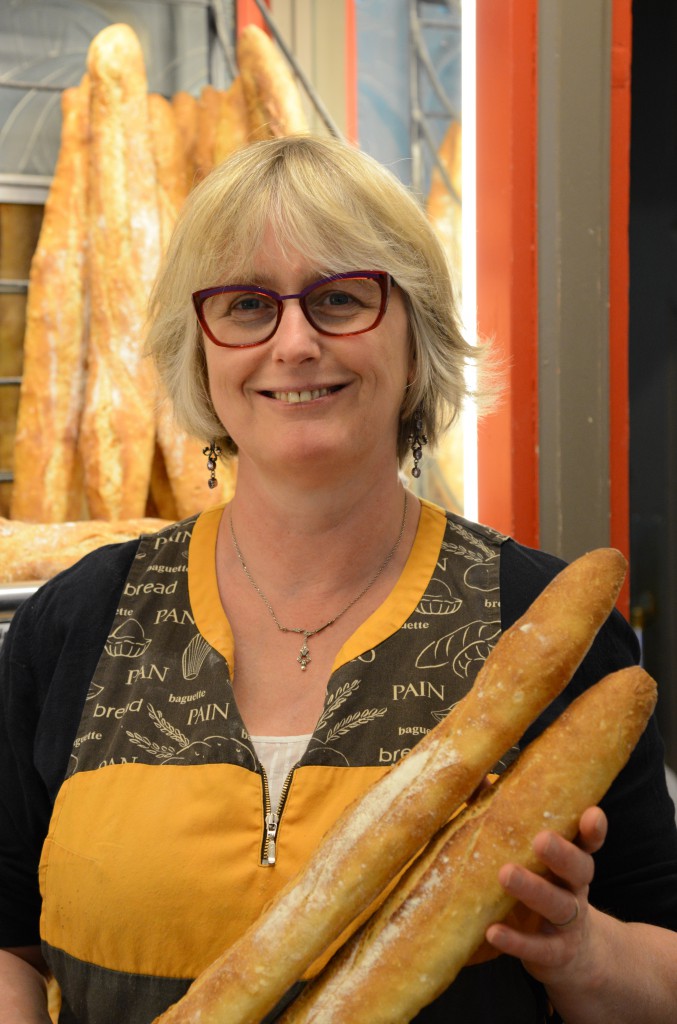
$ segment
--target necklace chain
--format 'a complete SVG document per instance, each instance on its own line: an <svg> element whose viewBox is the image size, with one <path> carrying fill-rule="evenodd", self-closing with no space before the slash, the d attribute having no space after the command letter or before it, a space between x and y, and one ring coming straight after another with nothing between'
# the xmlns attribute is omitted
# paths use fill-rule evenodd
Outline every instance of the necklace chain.
<svg viewBox="0 0 677 1024"><path fill-rule="evenodd" d="M404 495L404 508L399 533L395 543L388 553L384 561L366 585L343 609L322 625L314 629L306 629L302 627L290 627L282 625L278 619L269 599L255 581L244 559L235 534L232 517L232 512L229 508L229 523L232 540L238 559L249 582L265 605L279 631L285 633L295 633L303 636L303 643L299 651L297 659L302 671L306 671L308 664L312 660L308 646L308 640L326 629L334 623L364 596L376 582L389 564L398 548L403 536L407 517L408 496L405 490Z"/></svg>

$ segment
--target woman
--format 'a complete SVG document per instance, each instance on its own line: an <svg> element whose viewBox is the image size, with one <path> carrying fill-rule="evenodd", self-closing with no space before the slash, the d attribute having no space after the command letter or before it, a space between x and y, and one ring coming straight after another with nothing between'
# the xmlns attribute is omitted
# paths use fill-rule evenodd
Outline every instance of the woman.
<svg viewBox="0 0 677 1024"><path fill-rule="evenodd" d="M332 140L301 137L255 144L216 170L189 198L153 296L149 345L183 426L207 439L208 473L218 473L218 457L238 453L238 480L233 502L149 538L99 551L47 585L16 616L3 653L2 887L3 1005L16 1007L6 1024L46 1021L38 941L63 990L65 1021L144 1024L183 994L191 979L236 937L303 862L344 807L428 731L467 690L500 630L516 620L561 563L419 500L403 486L399 468L410 450L416 471L426 439L433 443L465 399L464 369L475 353L460 337L445 259L420 208L395 178L365 155ZM495 924L486 935L501 957L464 970L455 985L416 1019L508 1022L565 1018L568 1023L670 1020L677 1008L677 834L664 780L661 741L653 721L601 808L585 811L577 845L545 832L535 840L550 880L506 864L501 884L543 920L535 935ZM613 615L566 692L530 730L533 737L577 692L636 657L633 635L619 615ZM35 877L40 856L42 915Z"/></svg>

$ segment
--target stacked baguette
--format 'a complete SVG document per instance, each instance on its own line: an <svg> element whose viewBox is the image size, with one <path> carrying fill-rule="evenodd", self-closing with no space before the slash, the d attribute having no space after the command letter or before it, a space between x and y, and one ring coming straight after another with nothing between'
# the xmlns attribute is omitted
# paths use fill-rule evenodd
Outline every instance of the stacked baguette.
<svg viewBox="0 0 677 1024"><path fill-rule="evenodd" d="M278 52L269 37L253 24L243 30L238 38L237 49L238 64L240 69L244 99L252 139L262 139L307 132L307 123L300 95L294 87L294 80L286 62L280 59Z"/></svg>
<svg viewBox="0 0 677 1024"><path fill-rule="evenodd" d="M48 523L31 523L15 520L0 518L0 584L23 582L40 582L48 579L72 565L82 557L101 546L135 539L144 534L155 532L170 524L166 520L145 517L113 521L89 520L54 524Z"/></svg>
<svg viewBox="0 0 677 1024"><path fill-rule="evenodd" d="M23 376L14 448L14 481L10 514L15 518L53 523L80 516L82 500L77 443L85 386L86 336L85 319L85 279L87 244L87 197L89 118L89 82L86 75L81 84L62 93L62 131L60 151L30 272L23 360Z"/></svg>
<svg viewBox="0 0 677 1024"><path fill-rule="evenodd" d="M142 516L146 510L155 437L155 373L149 360L143 357L142 346L147 299L160 259L160 226L157 181L151 145L145 67L140 44L132 29L123 24L100 32L89 47L88 67L91 83L90 124L91 137L89 182L90 216L89 284L90 288L89 341L86 399L81 418L79 444L85 470L85 485L90 513L94 518L113 519Z"/></svg>
<svg viewBox="0 0 677 1024"><path fill-rule="evenodd" d="M179 92L171 101L149 92L141 43L128 25L117 24L103 29L89 45L87 74L79 87L64 91L60 152L30 273L23 371L14 454L14 478L9 513L15 521L56 524L89 519L123 522L151 515L164 519L183 518L230 497L234 487L235 465L222 467L217 488L210 490L202 450L207 439L190 438L175 422L167 396L162 394L150 362L142 357L148 297L162 253L186 194L213 166L254 137L307 130L300 95L281 54L263 31L251 25L242 31L238 45L239 75L226 91L205 86L199 98Z"/></svg>
<svg viewBox="0 0 677 1024"><path fill-rule="evenodd" d="M498 883L499 868L508 860L543 875L545 868L532 851L533 836L545 828L574 840L582 812L599 801L625 763L645 727L656 701L656 684L640 667L633 667L613 673L578 698L515 762L507 772L444 830L414 864L375 916L346 944L317 979L308 986L280 1020L282 1024L406 1024L451 984L482 942L488 925L503 920L515 904Z"/></svg>
<svg viewBox="0 0 677 1024"><path fill-rule="evenodd" d="M184 997L156 1021L161 1024L257 1024L326 951L384 891L478 787L487 772L522 735L528 726L567 684L615 602L625 573L625 561L618 551L603 549L587 554L563 570L538 597L526 614L504 633L478 675L472 690L433 731L347 810L331 828L305 867L240 939L198 977ZM480 903L482 889L475 891Z"/></svg>

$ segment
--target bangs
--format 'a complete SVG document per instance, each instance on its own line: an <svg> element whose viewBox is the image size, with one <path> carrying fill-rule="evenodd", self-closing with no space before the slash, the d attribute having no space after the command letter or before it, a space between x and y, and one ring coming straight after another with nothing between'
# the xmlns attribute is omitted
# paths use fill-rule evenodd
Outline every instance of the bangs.
<svg viewBox="0 0 677 1024"><path fill-rule="evenodd" d="M330 167L324 161L314 167L306 152L292 160L288 152L284 161L274 161L247 180L242 176L220 195L218 207L211 209L209 222L205 224L205 258L199 268L200 280L193 290L221 283L254 281L257 258L267 229L272 227L277 245L290 257L297 254L315 266L319 277L359 269L386 270L401 279L403 270L409 274L418 261L416 253L402 241L401 222L393 214L392 204L354 178L348 190L343 169ZM213 172L217 184L219 172Z"/></svg>

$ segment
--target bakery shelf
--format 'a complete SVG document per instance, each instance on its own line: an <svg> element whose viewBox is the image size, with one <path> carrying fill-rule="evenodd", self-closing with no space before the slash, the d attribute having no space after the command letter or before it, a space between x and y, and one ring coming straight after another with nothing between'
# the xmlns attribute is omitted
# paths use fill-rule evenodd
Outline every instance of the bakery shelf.
<svg viewBox="0 0 677 1024"><path fill-rule="evenodd" d="M40 585L39 581L26 583L0 584L0 611L4 612L9 611L14 611L26 600L35 593Z"/></svg>
<svg viewBox="0 0 677 1024"><path fill-rule="evenodd" d="M28 286L28 281L24 280L0 279L0 294L27 294Z"/></svg>

